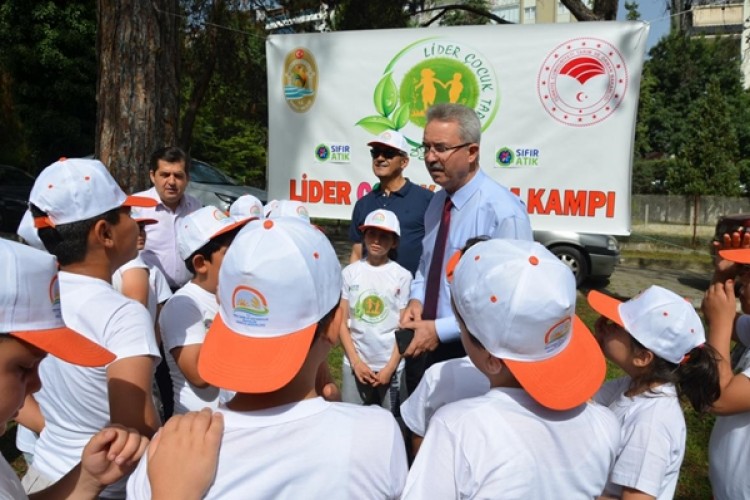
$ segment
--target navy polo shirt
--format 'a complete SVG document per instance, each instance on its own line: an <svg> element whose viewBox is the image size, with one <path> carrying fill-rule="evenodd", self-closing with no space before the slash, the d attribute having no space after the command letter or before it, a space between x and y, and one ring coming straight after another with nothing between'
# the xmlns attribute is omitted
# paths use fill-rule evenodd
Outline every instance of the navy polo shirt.
<svg viewBox="0 0 750 500"><path fill-rule="evenodd" d="M401 231L400 241L397 250L397 262L414 275L418 266L422 251L422 240L425 233L424 214L434 193L406 179L405 185L400 189L387 195L378 185L369 193L356 202L353 211L351 225L349 231L349 238L354 243L362 243L363 236L359 228L364 222L367 215L377 209L385 209L393 212L398 217ZM363 246L363 256L367 251Z"/></svg>

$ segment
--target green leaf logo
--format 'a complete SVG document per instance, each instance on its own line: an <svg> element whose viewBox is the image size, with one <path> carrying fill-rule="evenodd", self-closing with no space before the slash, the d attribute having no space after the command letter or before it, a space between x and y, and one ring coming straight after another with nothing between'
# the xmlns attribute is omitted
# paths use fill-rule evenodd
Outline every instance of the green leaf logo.
<svg viewBox="0 0 750 500"><path fill-rule="evenodd" d="M375 115L363 118L355 124L362 127L369 132L373 134L378 135L387 130L397 130L395 124L387 117Z"/></svg>

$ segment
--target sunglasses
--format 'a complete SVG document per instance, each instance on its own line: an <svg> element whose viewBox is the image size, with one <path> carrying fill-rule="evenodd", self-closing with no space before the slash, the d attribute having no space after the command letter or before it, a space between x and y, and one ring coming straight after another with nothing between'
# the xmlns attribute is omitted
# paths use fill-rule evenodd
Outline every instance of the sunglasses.
<svg viewBox="0 0 750 500"><path fill-rule="evenodd" d="M370 151L371 157L374 159L380 156L384 158L389 160L402 154L398 151L393 149L372 148Z"/></svg>

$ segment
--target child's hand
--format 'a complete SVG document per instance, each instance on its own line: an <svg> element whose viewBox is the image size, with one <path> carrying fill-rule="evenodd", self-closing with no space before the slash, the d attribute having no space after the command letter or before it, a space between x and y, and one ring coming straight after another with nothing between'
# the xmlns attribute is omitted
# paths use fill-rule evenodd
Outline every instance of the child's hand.
<svg viewBox="0 0 750 500"><path fill-rule="evenodd" d="M735 278L741 266L731 261L726 260L720 257L719 250L747 248L750 248L750 231L741 233L735 231L731 234L725 233L720 241L714 241L712 244L715 250L714 271L714 276L712 281L717 282L721 282Z"/></svg>
<svg viewBox="0 0 750 500"><path fill-rule="evenodd" d="M389 385L393 375L394 371L385 366L381 371L377 372L376 376L376 380L373 386Z"/></svg>
<svg viewBox="0 0 750 500"><path fill-rule="evenodd" d="M365 363L359 360L353 366L354 373L358 381L363 384L374 385L378 379L375 374Z"/></svg>
<svg viewBox="0 0 750 500"><path fill-rule="evenodd" d="M701 308L704 315L709 326L709 333L720 328L727 328L731 331L736 313L736 303L734 291L734 280L726 280L728 281L714 283L710 285L703 299Z"/></svg>
<svg viewBox="0 0 750 500"><path fill-rule="evenodd" d="M82 476L86 476L97 485L104 486L112 484L133 471L147 447L149 440L134 429L129 429L119 425L114 424L105 428L92 437L82 452L81 466Z"/></svg>
<svg viewBox="0 0 750 500"><path fill-rule="evenodd" d="M152 498L157 499L167 498L194 499L202 498L212 482L216 472L220 444L224 428L224 422L221 414L205 408L199 412L192 412L182 415L176 415L171 418L154 438L148 449L148 475L152 491Z"/></svg>

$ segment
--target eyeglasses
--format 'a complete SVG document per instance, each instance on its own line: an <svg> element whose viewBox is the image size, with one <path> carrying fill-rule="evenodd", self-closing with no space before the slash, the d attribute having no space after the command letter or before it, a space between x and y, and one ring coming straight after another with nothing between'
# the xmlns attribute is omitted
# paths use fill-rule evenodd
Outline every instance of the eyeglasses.
<svg viewBox="0 0 750 500"><path fill-rule="evenodd" d="M371 148L370 152L371 156L374 159L380 156L388 160L398 156L402 156L402 152L392 149Z"/></svg>
<svg viewBox="0 0 750 500"><path fill-rule="evenodd" d="M447 152L462 148L473 144L472 142L468 142L454 146L446 146L442 144L428 145L430 144L421 144L418 148L421 155L426 155L431 149L435 154L439 155L447 153Z"/></svg>

